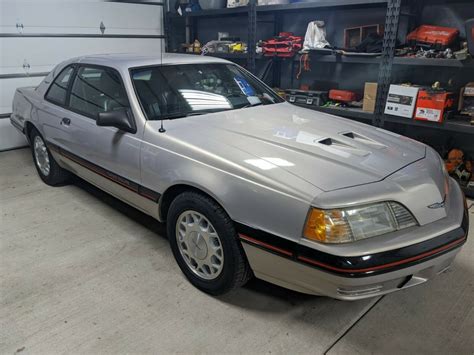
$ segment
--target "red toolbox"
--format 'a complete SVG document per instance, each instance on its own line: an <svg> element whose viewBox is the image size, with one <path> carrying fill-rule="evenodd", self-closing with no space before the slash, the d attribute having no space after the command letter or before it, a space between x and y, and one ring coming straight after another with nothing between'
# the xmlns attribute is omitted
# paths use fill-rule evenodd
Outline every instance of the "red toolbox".
<svg viewBox="0 0 474 355"><path fill-rule="evenodd" d="M333 89L329 91L329 99L332 100L342 102L349 102L358 101L358 95L354 92L346 90L339 90Z"/></svg>
<svg viewBox="0 0 474 355"><path fill-rule="evenodd" d="M301 36L295 36L290 32L280 32L278 36L263 42L263 52L264 56L292 57L300 50L302 49L302 45L303 39Z"/></svg>
<svg viewBox="0 0 474 355"><path fill-rule="evenodd" d="M455 101L455 96L452 92L423 90L422 88L419 92L416 104L415 115L414 119L417 120L437 122L442 123L445 119L450 110L454 109Z"/></svg>
<svg viewBox="0 0 474 355"><path fill-rule="evenodd" d="M407 35L407 42L411 44L424 47L428 47L441 50L441 49L445 49L451 45L458 39L459 31L458 29L438 26L422 25Z"/></svg>

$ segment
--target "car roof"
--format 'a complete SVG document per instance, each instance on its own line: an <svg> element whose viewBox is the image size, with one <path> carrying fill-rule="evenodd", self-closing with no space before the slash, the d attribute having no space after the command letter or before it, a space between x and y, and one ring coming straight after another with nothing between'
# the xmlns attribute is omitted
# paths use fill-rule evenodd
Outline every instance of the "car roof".
<svg viewBox="0 0 474 355"><path fill-rule="evenodd" d="M191 54L178 54L166 53L148 54L126 53L121 53L119 54L106 54L88 55L75 58L70 61L78 63L83 63L119 67L126 70L130 68L154 65L180 64L217 63L232 63L226 60L218 58Z"/></svg>

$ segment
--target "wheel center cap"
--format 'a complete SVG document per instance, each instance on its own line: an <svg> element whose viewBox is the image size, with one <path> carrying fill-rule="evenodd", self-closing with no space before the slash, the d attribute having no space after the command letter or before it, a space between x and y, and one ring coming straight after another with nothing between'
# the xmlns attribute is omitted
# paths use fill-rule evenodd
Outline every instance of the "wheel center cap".
<svg viewBox="0 0 474 355"><path fill-rule="evenodd" d="M202 260L206 258L208 253L208 248L203 236L198 232L194 231L190 233L189 239L190 243L189 247L191 252L194 257L200 260Z"/></svg>

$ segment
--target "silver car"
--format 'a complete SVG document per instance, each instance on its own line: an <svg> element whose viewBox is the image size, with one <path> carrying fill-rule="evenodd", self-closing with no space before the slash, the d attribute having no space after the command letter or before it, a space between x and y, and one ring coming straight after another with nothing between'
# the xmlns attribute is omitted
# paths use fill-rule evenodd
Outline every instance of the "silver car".
<svg viewBox="0 0 474 355"><path fill-rule="evenodd" d="M36 167L42 180L49 185L63 185L73 173L167 225L168 239L179 267L193 285L213 295L221 294L242 285L252 276L301 292L349 300L381 295L422 283L448 268L466 240L469 223L465 200L459 186L445 173L440 155L426 145L381 129L295 106L286 102L262 82L239 66L221 59L198 56L166 54L162 58L127 54L80 57L61 63L35 88L19 88L15 94L11 123L29 138Z"/></svg>

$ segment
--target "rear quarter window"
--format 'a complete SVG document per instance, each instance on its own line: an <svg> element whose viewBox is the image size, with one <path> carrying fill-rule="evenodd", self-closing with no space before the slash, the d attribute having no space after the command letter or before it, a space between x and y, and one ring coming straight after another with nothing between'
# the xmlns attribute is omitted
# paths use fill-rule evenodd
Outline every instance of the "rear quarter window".
<svg viewBox="0 0 474 355"><path fill-rule="evenodd" d="M68 66L62 70L60 74L54 80L50 86L46 94L45 98L49 101L64 106L66 103L68 86L72 76L74 70L74 66Z"/></svg>

